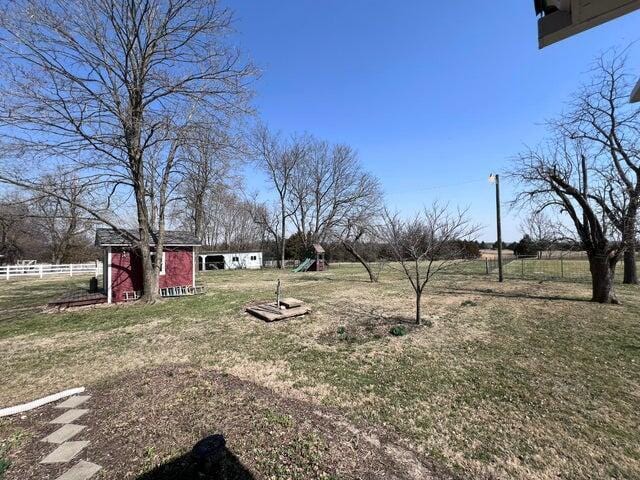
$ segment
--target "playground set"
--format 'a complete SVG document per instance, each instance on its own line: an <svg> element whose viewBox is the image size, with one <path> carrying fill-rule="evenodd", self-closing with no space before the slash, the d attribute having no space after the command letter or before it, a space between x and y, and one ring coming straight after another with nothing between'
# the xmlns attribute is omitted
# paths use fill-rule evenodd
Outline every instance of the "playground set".
<svg viewBox="0 0 640 480"><path fill-rule="evenodd" d="M324 271L326 268L325 257L324 259L325 251L320 244L313 244L312 251L308 257L304 259L298 267L293 270L296 273L304 272L309 271Z"/></svg>

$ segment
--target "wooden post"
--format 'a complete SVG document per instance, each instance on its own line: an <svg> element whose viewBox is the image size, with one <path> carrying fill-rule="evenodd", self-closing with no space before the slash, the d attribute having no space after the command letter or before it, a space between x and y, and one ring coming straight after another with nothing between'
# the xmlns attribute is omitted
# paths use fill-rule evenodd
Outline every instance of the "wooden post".
<svg viewBox="0 0 640 480"><path fill-rule="evenodd" d="M73 274L73 264L69 264L70 275L72 278Z"/></svg>
<svg viewBox="0 0 640 480"><path fill-rule="evenodd" d="M488 258L485 258L485 264L486 274L489 275L489 262Z"/></svg>
<svg viewBox="0 0 640 480"><path fill-rule="evenodd" d="M43 277L43 267L42 263L39 267L39 278L42 279Z"/></svg>
<svg viewBox="0 0 640 480"><path fill-rule="evenodd" d="M10 265L7 265L6 268L6 279L9 280L10 278Z"/></svg>
<svg viewBox="0 0 640 480"><path fill-rule="evenodd" d="M524 278L524 258L522 258L521 261L521 277Z"/></svg>
<svg viewBox="0 0 640 480"><path fill-rule="evenodd" d="M561 256L560 260L561 270L561 278L564 278L564 272L563 259Z"/></svg>
<svg viewBox="0 0 640 480"><path fill-rule="evenodd" d="M276 297L277 295L277 308L280 309L280 301L281 283L279 278L277 281Z"/></svg>

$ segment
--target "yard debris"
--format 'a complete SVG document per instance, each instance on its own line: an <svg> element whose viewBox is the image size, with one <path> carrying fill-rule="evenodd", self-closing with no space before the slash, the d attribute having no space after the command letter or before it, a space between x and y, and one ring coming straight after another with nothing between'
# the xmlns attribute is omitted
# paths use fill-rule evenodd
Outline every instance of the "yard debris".
<svg viewBox="0 0 640 480"><path fill-rule="evenodd" d="M273 303L264 303L251 306L246 308L246 312L256 317L268 322L280 320L304 315L310 312L309 308L305 306L303 301L293 298L281 298L281 282L278 278L276 289L276 301Z"/></svg>
<svg viewBox="0 0 640 480"><path fill-rule="evenodd" d="M246 308L246 312L256 317L269 322L300 316L309 313L310 309L304 305L301 301L294 299L284 299L288 302L282 301L280 303L281 305L279 309L276 303L265 303ZM291 305L296 305L298 306L287 307L287 303Z"/></svg>

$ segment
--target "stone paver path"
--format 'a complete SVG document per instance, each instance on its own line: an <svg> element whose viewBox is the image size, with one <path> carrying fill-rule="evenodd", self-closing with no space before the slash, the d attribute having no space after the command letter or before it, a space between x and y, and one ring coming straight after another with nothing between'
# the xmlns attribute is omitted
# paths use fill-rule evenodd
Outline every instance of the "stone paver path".
<svg viewBox="0 0 640 480"><path fill-rule="evenodd" d="M70 397L54 407L68 410L50 422L51 424L63 425L58 429L42 439L43 442L59 444L51 453L41 460L40 464L53 464L70 462L91 443L87 440L77 441L69 441L85 429L84 425L73 424L73 422L89 412L89 408L77 409L91 398L90 394ZM84 460L80 460L55 480L88 480L103 467Z"/></svg>
<svg viewBox="0 0 640 480"><path fill-rule="evenodd" d="M52 433L43 439L44 442L60 444L70 439L87 427L82 425L70 424L65 424L57 430Z"/></svg>
<svg viewBox="0 0 640 480"><path fill-rule="evenodd" d="M69 410L50 422L50 423L55 424L68 424L73 422L89 411L88 409L73 409Z"/></svg>
<svg viewBox="0 0 640 480"><path fill-rule="evenodd" d="M87 480L100 470L102 468L100 466L93 463L81 460L75 465L70 469L66 471L63 475L59 476L56 480Z"/></svg>
<svg viewBox="0 0 640 480"><path fill-rule="evenodd" d="M55 406L55 408L67 409L76 408L92 397L89 395L79 395L77 396L72 396L63 402Z"/></svg>
<svg viewBox="0 0 640 480"><path fill-rule="evenodd" d="M40 463L46 464L55 463L65 463L70 461L84 449L90 443L87 441L67 441L58 446L55 450L45 457Z"/></svg>

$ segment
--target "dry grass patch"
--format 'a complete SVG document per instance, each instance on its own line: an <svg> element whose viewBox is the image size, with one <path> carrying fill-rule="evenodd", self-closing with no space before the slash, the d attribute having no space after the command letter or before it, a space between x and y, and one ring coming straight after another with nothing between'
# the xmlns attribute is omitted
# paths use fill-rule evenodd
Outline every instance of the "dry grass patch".
<svg viewBox="0 0 640 480"><path fill-rule="evenodd" d="M8 308L18 298L20 311L0 321L0 360L9 371L0 394L0 405L26 400L78 384L93 385L127 376L151 365L188 364L195 370L222 372L275 393L274 402L295 401L340 412L343 422L381 426L397 435L398 443L468 478L532 479L640 478L640 415L637 409L640 380L640 298L637 287L618 286L619 307L588 303L590 292L587 284L511 280L501 285L483 276L442 276L424 298L423 311L433 326L413 328L413 292L397 272L385 270L378 285L366 282L366 275L358 267L341 267L321 273L296 274L268 270L207 273L200 278L209 288L205 296L166 301L149 307L106 308L46 315L32 307L64 287L50 282L32 297L26 283L0 284L0 304ZM242 308L250 302L272 300L277 278L281 278L285 295L304 300L313 310L309 316L268 324L247 316ZM395 337L388 332L394 325L405 325L406 335ZM269 478L289 478L286 473L273 472Z"/></svg>

